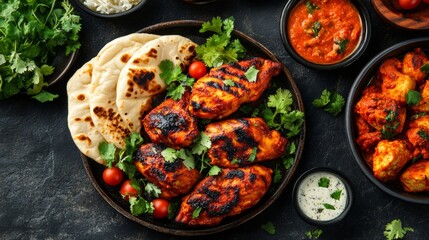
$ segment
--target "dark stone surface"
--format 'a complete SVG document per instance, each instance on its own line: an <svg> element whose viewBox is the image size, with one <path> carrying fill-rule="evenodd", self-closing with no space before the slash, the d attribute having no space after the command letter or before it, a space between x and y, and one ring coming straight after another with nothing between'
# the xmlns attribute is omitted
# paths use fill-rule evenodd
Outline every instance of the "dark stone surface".
<svg viewBox="0 0 429 240"><path fill-rule="evenodd" d="M304 171L317 166L331 167L339 170L351 180L355 195L355 202L349 216L340 225L322 228L323 232L321 239L384 239L383 232L386 223L399 217L405 226L413 227L416 232L407 234L407 239L429 239L429 206L408 203L391 197L377 188L364 176L353 158L347 142L344 124L344 114L335 117L313 107L311 103L325 88L334 89L346 96L356 76L368 60L382 50L405 39L427 35L423 33L413 33L396 30L380 20L371 7L368 0L364 1L372 16L373 35L369 48L361 59L350 67L336 71L319 71L307 68L293 60L283 48L279 34L279 21L281 12L286 1L278 0L263 1L249 0L222 1L206 5L191 5L178 0L149 0L145 7L131 16L120 19L103 19L94 17L78 10L82 18L83 29L81 38L82 46L73 71L95 55L105 43L115 38L156 23L180 19L208 20L215 16L227 17L234 16L236 20L236 28L259 41L279 57L291 72L301 92L306 109L307 133L305 148L302 159L292 182ZM0 183L1 187L0 210L0 239L189 239L162 234L143 227L127 219L118 213L105 202L92 186L83 168L79 153L70 136L66 119L67 115L66 78L50 90L60 94L60 99L50 103L41 104L33 100L20 96L0 102ZM291 205L292 188L290 184L279 199L263 213L240 227L200 239L305 239L305 232L315 228L300 219ZM275 236L269 235L259 227L268 221L272 221L278 230Z"/></svg>

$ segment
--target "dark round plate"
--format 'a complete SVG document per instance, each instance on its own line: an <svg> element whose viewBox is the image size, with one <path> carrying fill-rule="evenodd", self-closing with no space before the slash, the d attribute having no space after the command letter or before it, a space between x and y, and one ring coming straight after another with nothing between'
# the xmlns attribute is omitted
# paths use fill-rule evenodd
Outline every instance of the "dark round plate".
<svg viewBox="0 0 429 240"><path fill-rule="evenodd" d="M191 236L206 235L215 233L230 229L246 222L259 214L272 204L280 195L286 187L295 171L300 160L304 145L304 141L306 128L304 123L301 134L288 140L295 143L297 148L294 162L290 169L282 172L283 179L272 190L267 192L257 205L237 216L225 218L219 225L208 227L191 227L174 222L174 220L158 220L146 215L134 216L129 212L129 203L123 200L118 192L119 187L110 187L103 183L102 176L102 172L105 167L88 158L82 154L82 161L85 169L92 183L95 188L107 203L124 216L133 221L144 226L157 231L174 235ZM149 33L163 35L179 34L189 38L200 45L205 42L206 36L198 32L203 22L190 20L182 20L157 24L143 29L139 32ZM277 57L261 44L243 33L235 30L233 33L233 38L238 38L248 51L248 56L261 57L280 62ZM277 85L290 90L294 98L294 109L304 112L304 107L300 93L289 71L283 65L283 71L277 76L272 79ZM274 169L276 164L273 160L261 163Z"/></svg>
<svg viewBox="0 0 429 240"><path fill-rule="evenodd" d="M427 53L429 53L429 37L412 39L397 44L383 51L374 57L362 70L355 81L348 96L346 108L346 130L349 144L355 159L360 168L368 179L379 188L390 195L409 202L425 204L429 204L429 193L406 193L399 184L395 184L383 183L374 177L372 169L367 163L363 154L360 150L355 140L356 136L353 114L353 110L355 105L360 98L362 92L371 82L376 73L377 70L383 61L388 58L395 57L400 57L417 47L421 48Z"/></svg>

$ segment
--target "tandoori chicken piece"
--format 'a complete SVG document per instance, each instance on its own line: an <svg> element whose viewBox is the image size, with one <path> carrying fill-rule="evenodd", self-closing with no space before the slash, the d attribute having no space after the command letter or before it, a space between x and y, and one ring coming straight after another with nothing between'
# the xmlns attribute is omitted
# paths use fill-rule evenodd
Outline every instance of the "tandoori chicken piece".
<svg viewBox="0 0 429 240"><path fill-rule="evenodd" d="M362 151L369 152L373 150L373 149L377 144L377 143L383 139L381 131L377 130L376 130L369 125L360 115L356 115L358 116L355 116L355 122L357 129L357 136L356 141Z"/></svg>
<svg viewBox="0 0 429 240"><path fill-rule="evenodd" d="M193 87L192 93L190 99L189 111L194 115L200 118L207 119L221 119L233 113L239 108L241 104L254 101L258 99L266 89L272 77L278 75L283 67L280 63L260 58L253 58L253 59L227 64L211 69L207 75L197 80ZM257 76L255 80L246 78L246 71L255 72L254 70L258 71Z"/></svg>
<svg viewBox="0 0 429 240"><path fill-rule="evenodd" d="M414 163L404 171L400 178L400 180L406 192L429 192L429 160L423 160L418 162Z"/></svg>
<svg viewBox="0 0 429 240"><path fill-rule="evenodd" d="M211 160L210 164L222 167L238 167L261 161L270 160L278 158L284 154L288 140L281 136L279 132L275 130L271 130L262 118L245 118L241 119L230 119L218 122L211 123L206 126L205 133L211 140L211 147L208 152L208 156Z"/></svg>
<svg viewBox="0 0 429 240"><path fill-rule="evenodd" d="M235 169L222 169L222 172L215 176L208 176L199 183L191 193L183 198L180 210L176 217L176 221L182 223L195 226L202 225L206 226L219 224L225 217L236 215L257 204L269 188L272 180L272 169L259 165L253 165L251 166ZM200 211L196 218L194 212Z"/></svg>
<svg viewBox="0 0 429 240"><path fill-rule="evenodd" d="M429 113L429 80L426 80L426 81L423 86L423 88L421 92L421 95L422 97L418 105L414 106L412 106L412 109L416 112L424 112Z"/></svg>
<svg viewBox="0 0 429 240"><path fill-rule="evenodd" d="M359 100L355 106L354 111L357 114L364 120L372 127L381 132L384 138L389 138L401 132L404 126L406 118L406 107L401 105L396 101L387 97L381 93L378 89L372 86L366 89L365 89L360 100Z"/></svg>
<svg viewBox="0 0 429 240"><path fill-rule="evenodd" d="M405 105L406 103L406 96L409 90L414 90L416 86L416 82L414 78L406 74L402 73L402 62L395 58L391 58L384 61L381 65L377 73L377 77L382 81L381 85L383 94L390 98L395 100L399 102L400 104Z"/></svg>
<svg viewBox="0 0 429 240"><path fill-rule="evenodd" d="M429 61L426 55L420 48L417 48L413 50L415 51L411 51L405 54L403 61L402 72L414 78L417 83L418 84L422 83L426 78L427 73L426 75L421 69L421 67L425 64L429 64Z"/></svg>
<svg viewBox="0 0 429 240"><path fill-rule="evenodd" d="M160 144L149 143L141 146L136 152L134 158L134 163L138 171L149 181L159 187L162 192L160 195L161 198L170 199L176 196L189 193L197 183L200 177L199 171L195 169L187 169L182 160L178 158L171 162L165 160L161 153L166 147Z"/></svg>
<svg viewBox="0 0 429 240"><path fill-rule="evenodd" d="M198 137L199 133L197 126L197 120L195 116L191 115L188 111L188 105L190 93L186 92L178 102L172 99L167 99L148 113L143 120L143 125L146 132L150 138L154 143L163 143L170 147L177 149L189 146Z"/></svg>
<svg viewBox="0 0 429 240"><path fill-rule="evenodd" d="M425 115L427 116L422 116L415 119L410 122L408 132L407 130L406 135L410 143L414 146L414 150L413 155L415 157L419 157L419 155L425 159L429 159L429 115Z"/></svg>
<svg viewBox="0 0 429 240"><path fill-rule="evenodd" d="M385 140L381 140L377 145L375 149L375 153L373 155L373 168L374 176L379 180L385 182L396 179L398 175L401 170L412 158L411 152L408 148L407 143L403 140L391 140L393 141Z"/></svg>

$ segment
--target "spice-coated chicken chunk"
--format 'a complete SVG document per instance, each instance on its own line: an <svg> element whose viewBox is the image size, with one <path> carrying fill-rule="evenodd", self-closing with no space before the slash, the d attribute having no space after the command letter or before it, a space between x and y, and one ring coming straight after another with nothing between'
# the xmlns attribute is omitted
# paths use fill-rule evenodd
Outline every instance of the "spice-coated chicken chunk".
<svg viewBox="0 0 429 240"><path fill-rule="evenodd" d="M167 162L161 154L161 152L165 149L165 145L150 143L143 145L135 152L134 163L137 169L145 178L159 187L162 192L160 196L161 198L170 199L179 195L185 194L191 191L196 184L200 177L199 171L195 169L187 169L182 160L181 159L177 159L172 162Z"/></svg>
<svg viewBox="0 0 429 240"><path fill-rule="evenodd" d="M354 109L355 113L362 117L370 126L377 130L381 132L383 136L387 137L395 135L401 132L405 123L406 117L406 110L405 106L400 105L398 102L383 95L378 89L373 86L371 86L364 91L360 100L356 104Z"/></svg>
<svg viewBox="0 0 429 240"><path fill-rule="evenodd" d="M414 150L413 155L414 157L418 157L420 154L424 159L429 159L429 117L427 114L426 116L422 116L417 118L411 122L410 121L408 132L407 130L406 135L410 143L414 146Z"/></svg>
<svg viewBox="0 0 429 240"><path fill-rule="evenodd" d="M272 169L259 165L253 165L251 166L235 169L222 169L221 173L215 176L208 176L199 183L191 193L183 198L180 210L175 221L190 225L215 225L221 222L226 217L236 215L257 204L270 187L272 176ZM199 210L199 214L193 214Z"/></svg>
<svg viewBox="0 0 429 240"><path fill-rule="evenodd" d="M429 160L423 160L421 161L413 164L405 170L403 174L401 175L400 180L405 190L405 191L410 192L425 192L423 191L429 192Z"/></svg>
<svg viewBox="0 0 429 240"><path fill-rule="evenodd" d="M375 146L376 146L378 142L382 140L382 135L381 131L377 130L376 130L369 125L361 116L357 115L356 117L355 115L355 123L357 127L357 136L356 141L362 151L368 152L372 151Z"/></svg>
<svg viewBox="0 0 429 240"><path fill-rule="evenodd" d="M426 55L420 48L417 48L413 51L409 52L404 56L402 69L403 73L408 75L415 79L415 80L418 84L423 82L426 78L425 79L426 75L421 69L421 67L425 64L429 64L429 61Z"/></svg>
<svg viewBox="0 0 429 240"><path fill-rule="evenodd" d="M272 77L278 75L282 69L280 63L260 58L253 58L253 59L227 64L211 69L207 75L197 80L193 87L192 93L190 99L189 111L194 115L200 118L209 119L221 119L233 113L239 108L241 104L254 101L260 97L267 87ZM252 66L258 70L256 81L248 80L245 74Z"/></svg>
<svg viewBox="0 0 429 240"><path fill-rule="evenodd" d="M206 126L205 133L210 139L212 144L208 152L208 156L211 160L210 164L224 167L238 167L261 161L270 160L278 158L284 154L288 140L281 136L279 132L275 130L271 130L262 118L244 118L242 119L232 119L211 123Z"/></svg>
<svg viewBox="0 0 429 240"><path fill-rule="evenodd" d="M408 75L402 73L402 62L395 58L391 58L384 61L380 67L378 73L377 77L382 81L381 85L383 94L392 99L396 100L401 104L405 105L406 101L406 96L409 90L414 90L416 86L416 82L415 79Z"/></svg>
<svg viewBox="0 0 429 240"><path fill-rule="evenodd" d="M400 171L412 157L410 150L408 148L407 143L403 140L391 140L393 141L385 140L381 140L375 148L375 152L373 156L373 168L374 176L381 181L386 182L397 178Z"/></svg>
<svg viewBox="0 0 429 240"><path fill-rule="evenodd" d="M199 133L197 126L197 119L189 113L187 110L190 92L186 92L178 102L172 99L167 99L158 106L150 111L143 120L143 125L146 132L154 143L163 143L170 147L177 149L189 146L198 137Z"/></svg>
<svg viewBox="0 0 429 240"><path fill-rule="evenodd" d="M429 80L427 80L424 84L421 93L422 98L421 99L418 105L412 107L412 109L416 112L424 112L429 113Z"/></svg>

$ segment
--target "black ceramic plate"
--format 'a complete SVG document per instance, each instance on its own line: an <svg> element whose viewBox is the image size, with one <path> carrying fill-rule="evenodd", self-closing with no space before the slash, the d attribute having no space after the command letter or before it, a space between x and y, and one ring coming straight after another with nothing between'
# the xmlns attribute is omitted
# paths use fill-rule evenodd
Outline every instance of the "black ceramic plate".
<svg viewBox="0 0 429 240"><path fill-rule="evenodd" d="M348 97L346 109L346 128L348 141L356 161L363 172L370 181L378 187L390 195L409 202L425 204L429 204L429 193L406 193L398 183L393 183L389 184L381 182L374 177L372 169L367 163L355 140L356 138L355 126L353 116L353 110L355 105L359 99L364 88L368 86L375 75L377 70L383 61L388 58L395 57L401 58L406 53L416 48L421 48L427 55L429 52L429 37L423 38L409 40L399 43L383 51L377 55L365 66L356 79L352 87Z"/></svg>
<svg viewBox="0 0 429 240"><path fill-rule="evenodd" d="M257 205L237 216L226 218L218 225L210 227L191 227L181 224L175 223L174 220L158 220L146 215L136 217L130 214L128 202L124 201L118 192L120 187L110 187L104 184L102 177L102 172L105 167L82 155L82 160L86 171L93 185L99 193L113 208L126 217L135 222L144 226L160 232L185 236L194 236L211 234L230 229L244 223L259 214L273 203L279 196L289 182L298 164L303 150L305 134L305 122L302 131L299 135L288 140L295 142L297 149L294 162L289 170L282 172L283 179L263 197ZM144 28L140 32L164 35L179 34L189 38L200 45L205 42L206 36L202 35L198 32L203 22L184 20L163 23ZM275 61L279 61L269 50L248 36L238 31L233 31L233 38L238 38L247 50L249 57L261 57ZM278 87L289 89L293 95L294 99L294 108L304 112L303 103L298 89L288 70L283 65L283 70L279 76L274 77L271 81ZM274 168L277 161L269 161L262 164ZM268 91L275 91L276 87L271 87ZM266 95L261 97L266 99Z"/></svg>

